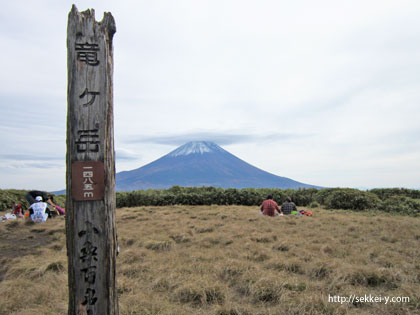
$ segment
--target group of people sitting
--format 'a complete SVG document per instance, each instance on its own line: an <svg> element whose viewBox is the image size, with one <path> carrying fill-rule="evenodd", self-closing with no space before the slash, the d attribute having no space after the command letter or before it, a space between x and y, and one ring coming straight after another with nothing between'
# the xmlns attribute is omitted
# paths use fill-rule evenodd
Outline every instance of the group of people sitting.
<svg viewBox="0 0 420 315"><path fill-rule="evenodd" d="M260 209L261 211L260 213L264 215L271 216L275 216L288 215L292 213L292 211L297 211L296 205L292 201L290 197L287 197L285 201L281 206L280 209L277 203L273 200L273 196L272 195L268 195L266 200L264 200L262 204Z"/></svg>
<svg viewBox="0 0 420 315"><path fill-rule="evenodd" d="M33 222L45 222L49 218L54 216L65 215L65 210L59 206L54 203L54 198L53 196L41 191L30 191L25 194L25 198L29 203L30 205L27 210L29 212L26 214ZM17 218L25 216L25 212L21 203L15 203L12 212Z"/></svg>

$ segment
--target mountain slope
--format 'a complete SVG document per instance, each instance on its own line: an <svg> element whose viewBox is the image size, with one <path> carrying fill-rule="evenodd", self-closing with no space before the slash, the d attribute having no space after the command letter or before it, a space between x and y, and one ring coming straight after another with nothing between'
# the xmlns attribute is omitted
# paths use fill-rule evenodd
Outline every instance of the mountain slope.
<svg viewBox="0 0 420 315"><path fill-rule="evenodd" d="M214 143L205 141L196 141L187 143L164 156L144 166L134 170L121 172L116 174L116 183L118 191L145 189L154 188L168 188L175 185L184 186L210 186L226 188L263 188L267 187L274 188L291 189L317 187L315 186L301 183L285 177L277 176L257 168L238 158Z"/></svg>

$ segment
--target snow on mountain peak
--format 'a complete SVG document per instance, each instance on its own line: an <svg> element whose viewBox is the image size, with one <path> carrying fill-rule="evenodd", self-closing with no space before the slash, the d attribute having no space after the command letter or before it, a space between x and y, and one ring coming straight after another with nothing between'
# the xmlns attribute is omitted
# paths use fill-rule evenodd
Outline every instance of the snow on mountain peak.
<svg viewBox="0 0 420 315"><path fill-rule="evenodd" d="M212 142L206 141L192 141L185 144L180 147L169 153L169 156L175 157L178 156L194 154L201 154L213 152L222 150L219 146Z"/></svg>

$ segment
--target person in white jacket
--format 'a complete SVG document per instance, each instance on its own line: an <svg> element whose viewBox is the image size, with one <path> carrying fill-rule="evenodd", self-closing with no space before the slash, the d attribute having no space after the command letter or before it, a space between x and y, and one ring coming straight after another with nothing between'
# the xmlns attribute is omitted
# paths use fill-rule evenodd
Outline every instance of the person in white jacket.
<svg viewBox="0 0 420 315"><path fill-rule="evenodd" d="M43 222L47 221L48 217L48 206L46 202L43 202L43 200L41 196L37 196L35 199L35 203L32 204L28 209L30 214L30 218L35 222Z"/></svg>

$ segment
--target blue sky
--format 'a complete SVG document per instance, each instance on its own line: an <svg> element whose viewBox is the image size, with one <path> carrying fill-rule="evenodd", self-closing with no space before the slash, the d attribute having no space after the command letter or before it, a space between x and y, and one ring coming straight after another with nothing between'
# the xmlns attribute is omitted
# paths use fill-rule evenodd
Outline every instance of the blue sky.
<svg viewBox="0 0 420 315"><path fill-rule="evenodd" d="M116 166L118 171L134 169L152 161L190 140L211 140L244 160L271 173L315 185L334 187L420 187L420 42L417 34L420 27L420 1L266 1L196 1L192 0L118 1L76 1L79 11L95 8L97 20L101 20L104 11L111 12L116 20L117 32L114 37L114 94ZM0 15L0 67L0 188L11 188L57 190L65 187L65 159L67 71L66 46L67 17L73 1L18 1L4 1Z"/></svg>

